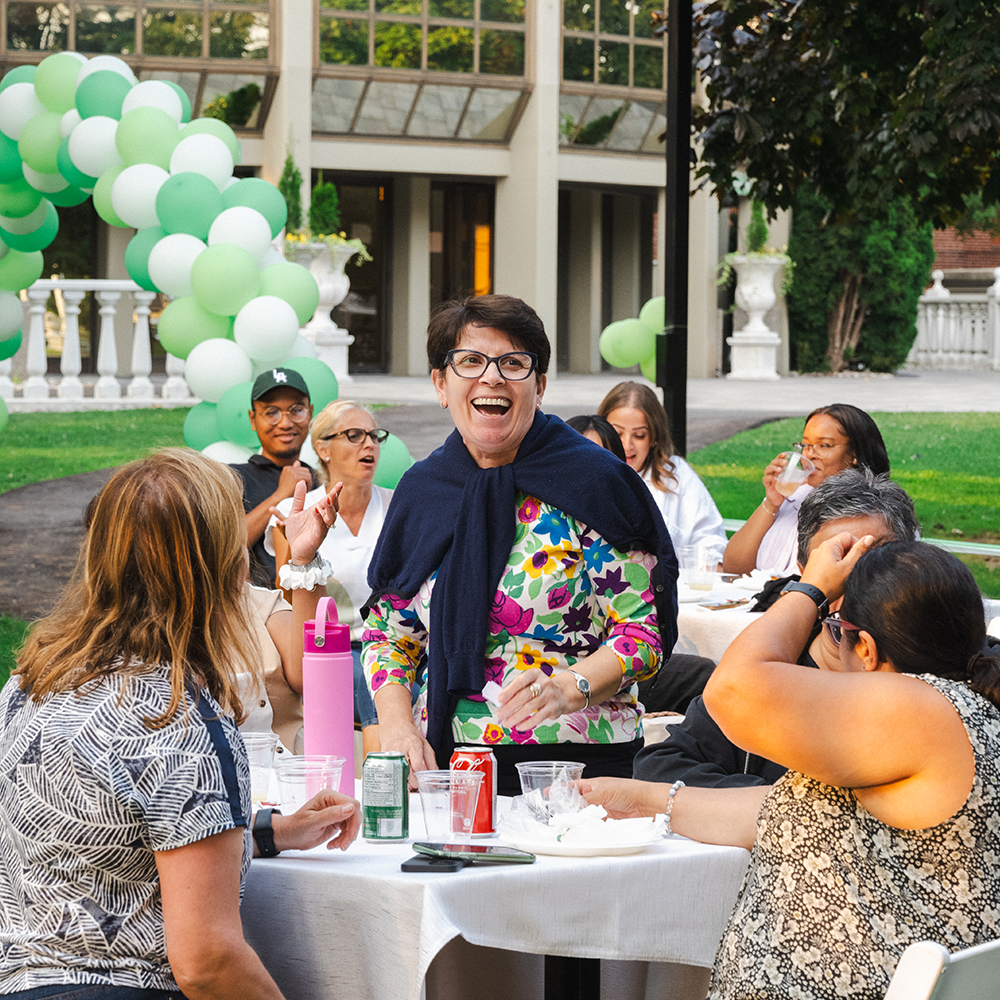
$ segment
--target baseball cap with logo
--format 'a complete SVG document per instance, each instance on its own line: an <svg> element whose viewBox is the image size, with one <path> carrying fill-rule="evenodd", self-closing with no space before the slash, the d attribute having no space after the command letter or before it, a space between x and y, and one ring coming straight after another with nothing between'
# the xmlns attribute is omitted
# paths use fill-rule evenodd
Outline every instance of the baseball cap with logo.
<svg viewBox="0 0 1000 1000"><path fill-rule="evenodd" d="M300 373L292 369L279 367L266 370L258 376L253 385L251 396L251 404L270 391L279 388L291 388L300 392L309 400L309 391L305 381Z"/></svg>

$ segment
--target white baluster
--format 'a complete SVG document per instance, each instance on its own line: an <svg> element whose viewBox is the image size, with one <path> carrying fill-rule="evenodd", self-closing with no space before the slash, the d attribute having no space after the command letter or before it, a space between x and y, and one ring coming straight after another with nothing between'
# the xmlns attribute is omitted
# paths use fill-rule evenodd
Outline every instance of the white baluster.
<svg viewBox="0 0 1000 1000"><path fill-rule="evenodd" d="M163 388L163 399L186 399L191 398L190 390L183 376L185 363L182 359L168 353L166 357L166 372L168 377Z"/></svg>
<svg viewBox="0 0 1000 1000"><path fill-rule="evenodd" d="M8 358L0 361L0 399L10 400L14 398L14 387L10 375L12 368L12 359Z"/></svg>
<svg viewBox="0 0 1000 1000"><path fill-rule="evenodd" d="M101 290L96 292L96 296L101 305L99 312L101 318L99 351L97 365L99 376L95 389L95 398L104 399L120 399L122 394L120 384L116 376L118 367L115 334L116 303L121 299L121 292Z"/></svg>
<svg viewBox="0 0 1000 1000"><path fill-rule="evenodd" d="M932 287L924 292L924 297L930 299L938 299L949 298L951 293L948 289L944 288L943 283L944 273L942 269L932 271L932 276L933 282Z"/></svg>
<svg viewBox="0 0 1000 1000"><path fill-rule="evenodd" d="M149 377L152 369L149 329L150 304L157 293L146 291L137 291L133 293L135 300L135 324L132 357L132 380L127 390L127 397L134 399L152 400L155 395L154 387Z"/></svg>
<svg viewBox="0 0 1000 1000"><path fill-rule="evenodd" d="M995 369L1000 370L1000 267L993 269L994 283L987 291L987 333L986 338L988 363Z"/></svg>
<svg viewBox="0 0 1000 1000"><path fill-rule="evenodd" d="M49 290L29 289L27 293L30 304L27 354L26 359L26 370L28 377L24 383L23 399L47 399L49 395L49 387L45 377L47 368L44 320Z"/></svg>
<svg viewBox="0 0 1000 1000"><path fill-rule="evenodd" d="M65 332L60 367L62 375L57 391L59 398L76 400L84 398L84 386L79 376L81 371L81 356L79 324L80 305L85 295L85 291L64 289L62 293L65 306Z"/></svg>

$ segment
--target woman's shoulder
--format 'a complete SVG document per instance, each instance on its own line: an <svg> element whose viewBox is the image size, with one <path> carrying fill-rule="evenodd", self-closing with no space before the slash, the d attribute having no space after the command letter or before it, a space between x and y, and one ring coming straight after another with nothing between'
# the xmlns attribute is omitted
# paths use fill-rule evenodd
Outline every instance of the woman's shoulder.
<svg viewBox="0 0 1000 1000"><path fill-rule="evenodd" d="M251 615L255 618L264 621L277 611L291 611L291 607L285 599L281 591L247 583L244 586L244 593L250 606Z"/></svg>

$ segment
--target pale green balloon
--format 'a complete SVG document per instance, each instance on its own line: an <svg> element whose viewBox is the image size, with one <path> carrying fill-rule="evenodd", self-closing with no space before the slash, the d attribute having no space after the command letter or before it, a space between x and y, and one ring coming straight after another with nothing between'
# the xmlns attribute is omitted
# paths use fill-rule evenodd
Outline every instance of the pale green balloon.
<svg viewBox="0 0 1000 1000"><path fill-rule="evenodd" d="M18 152L25 163L34 170L43 174L51 174L58 173L58 153L62 140L60 131L61 115L53 111L46 111L32 117L22 128L18 141Z"/></svg>
<svg viewBox="0 0 1000 1000"><path fill-rule="evenodd" d="M203 133L214 135L223 140L229 148L235 164L239 162L240 152L240 145L231 127L218 119L198 117L181 128L181 139L193 134Z"/></svg>
<svg viewBox="0 0 1000 1000"><path fill-rule="evenodd" d="M42 251L28 252L22 252L11 249L0 258L0 289L16 292L28 287L41 277L44 266L44 261Z"/></svg>
<svg viewBox="0 0 1000 1000"><path fill-rule="evenodd" d="M656 351L639 365L642 375L651 382L656 383L657 379L657 366Z"/></svg>
<svg viewBox="0 0 1000 1000"><path fill-rule="evenodd" d="M271 265L260 272L260 295L272 295L283 299L292 305L301 327L314 315L319 302L319 290L315 279L308 269L292 262L285 262Z"/></svg>
<svg viewBox="0 0 1000 1000"><path fill-rule="evenodd" d="M56 53L45 58L38 66L34 78L36 94L43 105L50 111L62 114L75 106L76 81L81 65L79 57L66 53Z"/></svg>
<svg viewBox="0 0 1000 1000"><path fill-rule="evenodd" d="M186 359L193 347L205 340L221 338L228 339L229 325L228 317L222 317L207 311L190 295L172 300L161 313L157 329L158 338L164 349L178 358Z"/></svg>
<svg viewBox="0 0 1000 1000"><path fill-rule="evenodd" d="M180 131L171 115L159 108L148 106L133 108L122 117L115 133L115 141L119 154L127 166L142 163L154 164L169 171L170 157L180 137Z"/></svg>
<svg viewBox="0 0 1000 1000"><path fill-rule="evenodd" d="M665 323L665 296L657 296L647 301L639 312L639 320L652 330L655 334L659 334L663 331Z"/></svg>
<svg viewBox="0 0 1000 1000"><path fill-rule="evenodd" d="M105 171L98 179L93 192L93 200L94 206L101 218L110 225L122 228L131 228L115 213L111 200L111 190L115 180L126 167L122 165Z"/></svg>
<svg viewBox="0 0 1000 1000"><path fill-rule="evenodd" d="M207 310L221 316L235 316L244 305L259 294L260 274L256 261L248 251L232 244L217 244L207 248L196 257L191 269L191 284L196 299Z"/></svg>

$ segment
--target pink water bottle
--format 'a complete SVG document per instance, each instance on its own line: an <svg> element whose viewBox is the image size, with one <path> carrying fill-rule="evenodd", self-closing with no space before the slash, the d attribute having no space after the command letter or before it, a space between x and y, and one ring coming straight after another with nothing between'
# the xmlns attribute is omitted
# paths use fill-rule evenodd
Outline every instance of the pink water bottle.
<svg viewBox="0 0 1000 1000"><path fill-rule="evenodd" d="M304 622L303 686L304 748L307 755L337 755L345 758L339 790L353 797L355 786L354 743L353 661L350 647L350 626L338 624L336 603L332 598L323 597L318 602L315 620Z"/></svg>

